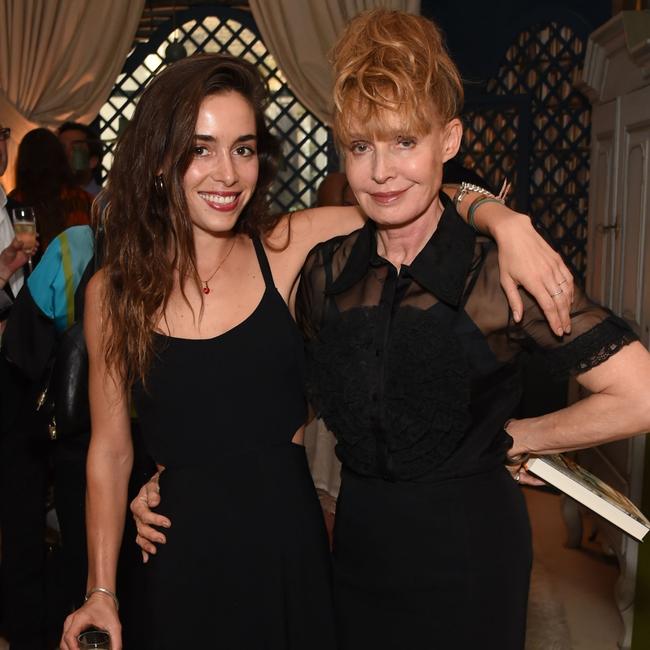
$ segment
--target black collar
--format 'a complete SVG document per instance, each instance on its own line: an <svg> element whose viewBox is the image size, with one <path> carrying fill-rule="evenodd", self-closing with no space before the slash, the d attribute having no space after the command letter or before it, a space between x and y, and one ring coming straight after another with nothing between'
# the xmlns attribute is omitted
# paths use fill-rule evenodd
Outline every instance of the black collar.
<svg viewBox="0 0 650 650"><path fill-rule="evenodd" d="M436 231L410 265L402 265L402 273L406 273L420 285L440 300L453 306L458 306L460 302L474 254L475 231L460 218L449 198L441 191L440 198L444 208ZM366 275L369 266L383 266L391 263L377 254L376 241L376 225L370 218L358 233L345 266L339 276L326 290L326 294L338 294L348 289Z"/></svg>

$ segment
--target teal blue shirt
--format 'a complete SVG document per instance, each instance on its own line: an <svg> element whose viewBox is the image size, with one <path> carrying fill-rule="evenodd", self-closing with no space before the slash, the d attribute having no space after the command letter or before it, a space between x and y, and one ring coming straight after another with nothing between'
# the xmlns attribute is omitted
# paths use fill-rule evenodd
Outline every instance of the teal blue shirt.
<svg viewBox="0 0 650 650"><path fill-rule="evenodd" d="M48 318L52 319L57 332L61 332L75 322L74 306L74 296L85 269L94 252L94 233L88 225L69 227L51 242L32 274L27 279L29 290L36 305Z"/></svg>

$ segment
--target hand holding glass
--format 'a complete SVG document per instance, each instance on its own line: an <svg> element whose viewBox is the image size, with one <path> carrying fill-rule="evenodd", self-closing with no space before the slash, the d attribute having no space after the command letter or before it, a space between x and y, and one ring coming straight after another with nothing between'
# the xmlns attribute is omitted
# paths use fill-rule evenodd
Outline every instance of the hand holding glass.
<svg viewBox="0 0 650 650"><path fill-rule="evenodd" d="M12 219L16 238L24 244L24 249L27 254L31 255L36 247L36 221L34 208L30 207L12 208ZM31 256L28 262L28 266L30 273L32 270Z"/></svg>
<svg viewBox="0 0 650 650"><path fill-rule="evenodd" d="M78 642L80 650L100 649L105 650L110 650L111 646L110 641L110 636L107 632L100 630L88 630L78 635Z"/></svg>

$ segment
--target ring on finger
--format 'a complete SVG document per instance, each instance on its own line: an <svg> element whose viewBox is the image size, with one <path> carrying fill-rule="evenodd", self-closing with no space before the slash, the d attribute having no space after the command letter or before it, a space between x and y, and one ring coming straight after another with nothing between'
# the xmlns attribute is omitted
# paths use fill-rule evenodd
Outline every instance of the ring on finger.
<svg viewBox="0 0 650 650"><path fill-rule="evenodd" d="M551 296L549 297L556 297L562 294L563 292L562 288L558 288L558 289L556 292L548 294Z"/></svg>
<svg viewBox="0 0 650 650"><path fill-rule="evenodd" d="M517 472L513 477L515 481L519 482L521 477L520 472Z"/></svg>
<svg viewBox="0 0 650 650"><path fill-rule="evenodd" d="M568 282L569 281L565 278L560 282L559 281L558 286L560 286Z"/></svg>

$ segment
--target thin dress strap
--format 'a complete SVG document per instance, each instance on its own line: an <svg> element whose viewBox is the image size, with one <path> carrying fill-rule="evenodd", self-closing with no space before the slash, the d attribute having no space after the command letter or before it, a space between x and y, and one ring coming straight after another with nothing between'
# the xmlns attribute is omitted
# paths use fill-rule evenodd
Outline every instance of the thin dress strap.
<svg viewBox="0 0 650 650"><path fill-rule="evenodd" d="M255 235L251 237L253 242L258 260L267 288L275 288L273 277L263 244L258 236Z"/></svg>

